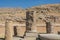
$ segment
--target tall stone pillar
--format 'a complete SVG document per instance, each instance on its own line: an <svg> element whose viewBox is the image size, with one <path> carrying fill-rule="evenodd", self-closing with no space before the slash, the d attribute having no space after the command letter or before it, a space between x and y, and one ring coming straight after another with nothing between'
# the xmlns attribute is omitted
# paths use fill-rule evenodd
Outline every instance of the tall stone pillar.
<svg viewBox="0 0 60 40"><path fill-rule="evenodd" d="M36 18L36 11L34 11L33 16L33 24L32 28L31 28L33 32L37 32L36 20L37 16Z"/></svg>
<svg viewBox="0 0 60 40"><path fill-rule="evenodd" d="M5 25L5 40L13 40L13 36L12 29L12 21L8 20L6 20Z"/></svg>

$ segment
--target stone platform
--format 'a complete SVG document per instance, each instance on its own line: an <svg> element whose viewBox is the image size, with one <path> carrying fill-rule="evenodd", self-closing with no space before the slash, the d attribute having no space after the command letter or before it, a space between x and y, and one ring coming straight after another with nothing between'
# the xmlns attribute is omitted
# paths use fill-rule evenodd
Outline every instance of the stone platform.
<svg viewBox="0 0 60 40"><path fill-rule="evenodd" d="M40 35L40 39L43 40L60 40L60 35L56 34L38 34Z"/></svg>
<svg viewBox="0 0 60 40"><path fill-rule="evenodd" d="M36 32L27 32L24 38L24 40L36 40L36 39L38 35Z"/></svg>

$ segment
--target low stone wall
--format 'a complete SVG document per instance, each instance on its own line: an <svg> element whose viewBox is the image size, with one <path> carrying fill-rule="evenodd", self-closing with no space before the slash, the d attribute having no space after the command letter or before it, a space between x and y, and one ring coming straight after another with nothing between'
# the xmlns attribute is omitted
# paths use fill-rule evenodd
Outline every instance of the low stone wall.
<svg viewBox="0 0 60 40"><path fill-rule="evenodd" d="M54 29L54 33L58 34L56 33L60 32L60 26L55 26Z"/></svg>
<svg viewBox="0 0 60 40"><path fill-rule="evenodd" d="M20 26L22 27L18 26L17 29L17 36L23 36L26 30L26 26ZM39 26L35 27L37 28L37 33L46 33L46 27L44 26ZM0 38L4 38L5 34L5 26L1 25L0 26ZM60 26L54 26L54 33L57 34L60 30ZM14 34L14 29L13 31L13 36Z"/></svg>
<svg viewBox="0 0 60 40"><path fill-rule="evenodd" d="M37 29L37 33L46 33L46 27L44 26L38 26Z"/></svg>
<svg viewBox="0 0 60 40"><path fill-rule="evenodd" d="M24 26L20 26L22 27L18 26L17 29L17 36L24 36L25 30L26 32L26 27Z"/></svg>

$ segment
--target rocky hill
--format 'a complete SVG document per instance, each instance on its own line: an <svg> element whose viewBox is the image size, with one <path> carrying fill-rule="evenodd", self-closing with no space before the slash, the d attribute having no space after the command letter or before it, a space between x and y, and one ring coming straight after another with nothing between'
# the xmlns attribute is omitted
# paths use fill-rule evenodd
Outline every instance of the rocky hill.
<svg viewBox="0 0 60 40"><path fill-rule="evenodd" d="M31 12L31 11L35 12L34 11L36 12L36 17L38 17L41 16L39 17L43 16L41 17L47 16L48 18L55 19L53 20L57 22L57 23L60 22L59 19L60 21L60 4L48 4L46 5L36 6L29 8L25 9ZM37 18L38 22L40 21L38 20ZM57 20L58 20L59 21L57 21Z"/></svg>
<svg viewBox="0 0 60 40"><path fill-rule="evenodd" d="M32 11L37 11L37 13L44 13L48 15L50 15L60 16L59 12L60 14L60 4L47 4L47 5L35 6L36 7L27 8L27 10ZM55 15L55 14L56 14L57 15Z"/></svg>
<svg viewBox="0 0 60 40"><path fill-rule="evenodd" d="M26 13L27 11L31 12L32 11L36 11L37 18L38 17L42 14L43 14L42 17L43 15L54 16L56 18L60 18L60 4L48 4L46 5L36 6L29 8L25 9L17 8L0 8L0 21L4 21L8 18L17 19L17 20L26 19Z"/></svg>
<svg viewBox="0 0 60 40"><path fill-rule="evenodd" d="M25 15L25 10L24 10L20 8L0 8L0 22L5 22L6 19L10 19L17 20L23 20L21 19L25 18L26 14Z"/></svg>

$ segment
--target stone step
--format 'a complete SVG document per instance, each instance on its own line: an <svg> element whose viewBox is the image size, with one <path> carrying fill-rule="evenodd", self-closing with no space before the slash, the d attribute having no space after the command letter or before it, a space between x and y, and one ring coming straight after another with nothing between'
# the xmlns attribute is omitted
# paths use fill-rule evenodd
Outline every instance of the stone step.
<svg viewBox="0 0 60 40"><path fill-rule="evenodd" d="M23 39L26 40L36 40L36 37L30 37L32 36L28 37L27 36Z"/></svg>
<svg viewBox="0 0 60 40"><path fill-rule="evenodd" d="M27 31L26 36L32 36L37 37L39 35L35 32L28 32Z"/></svg>
<svg viewBox="0 0 60 40"><path fill-rule="evenodd" d="M17 37L13 37L13 40L25 40L23 38Z"/></svg>
<svg viewBox="0 0 60 40"><path fill-rule="evenodd" d="M38 36L37 32L35 32L29 31L31 32L26 32L26 35L24 36L24 40L36 40L37 36Z"/></svg>

